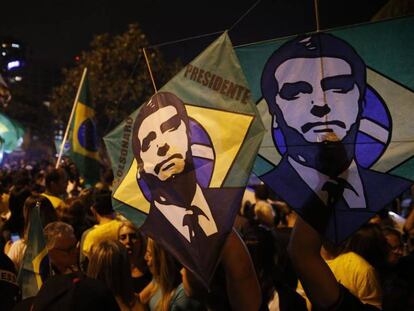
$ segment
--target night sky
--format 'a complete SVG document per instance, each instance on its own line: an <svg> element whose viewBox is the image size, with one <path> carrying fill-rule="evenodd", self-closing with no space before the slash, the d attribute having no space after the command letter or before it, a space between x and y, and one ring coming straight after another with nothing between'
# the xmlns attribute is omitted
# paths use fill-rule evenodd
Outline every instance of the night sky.
<svg viewBox="0 0 414 311"><path fill-rule="evenodd" d="M229 29L257 0L236 0L180 1L143 0L129 1L119 0L115 1L105 0L64 1L60 0L15 1L3 1L0 28L0 36L11 36L25 44L28 48L29 58L33 61L42 60L59 67L70 64L81 51L87 49L94 34L107 32L120 33L126 30L129 23L138 22L148 37L151 44L155 44ZM229 33L232 41L236 45L316 30L313 0L262 0L250 13L234 26ZM358 1L354 0L320 0L320 18L321 30L368 21L387 0ZM162 48L168 59L179 57L185 62L189 61L199 53L206 45L218 36L210 37L173 44Z"/></svg>

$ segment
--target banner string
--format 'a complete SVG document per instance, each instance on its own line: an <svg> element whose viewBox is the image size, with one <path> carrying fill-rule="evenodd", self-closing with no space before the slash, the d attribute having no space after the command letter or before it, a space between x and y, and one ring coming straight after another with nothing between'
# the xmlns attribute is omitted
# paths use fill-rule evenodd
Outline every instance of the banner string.
<svg viewBox="0 0 414 311"><path fill-rule="evenodd" d="M117 105L119 104L125 95L128 90L129 90L128 86L130 81L135 73L137 69L139 62L140 61L143 54L141 53L139 53L134 65L133 66L131 71L127 79L128 83L119 97L119 99L114 103Z"/></svg>
<svg viewBox="0 0 414 311"><path fill-rule="evenodd" d="M284 41L297 36L306 34L308 35L316 33L318 31L309 31L311 32L306 32L290 34L285 36L268 39L261 40L253 42L240 44L239 45L235 45L234 48L242 48L251 46L257 44L262 44L280 41ZM349 28L354 27L363 26L373 24L372 20L367 22L363 22L347 25L332 27L330 28L320 29L319 32L323 31L324 32L328 32L345 30Z"/></svg>
<svg viewBox="0 0 414 311"><path fill-rule="evenodd" d="M227 30L219 30L219 31L193 36L183 38L160 43L147 46L147 47L142 49L143 51L148 68L155 91L157 92L157 90L153 77L151 69L149 65L148 59L146 55L145 49L157 48L165 46L183 42L202 38L220 34L224 33ZM261 0L259 0L253 4L230 28L231 29L235 27L245 16L259 4ZM142 55L140 53L137 58L136 62L129 76L131 78L134 73L135 72L140 59ZM119 102L121 100L124 95L125 94L121 94Z"/></svg>
<svg viewBox="0 0 414 311"><path fill-rule="evenodd" d="M226 31L230 30L234 27L239 23L241 18L229 29L193 36L187 37L180 39L169 41L159 43L147 46L146 49L162 47L173 44L192 40L224 33ZM312 32L305 32L306 34L310 34L321 31L328 32L336 30L336 31L346 29L350 27L361 26L374 23L371 21L363 22L347 25L337 27L328 28L321 30L319 23L319 11L316 16L317 30ZM251 45L281 40L285 40L294 36L296 36L305 33L294 33L286 36L273 38L236 45L233 47L237 48L246 47ZM261 0L253 5L254 6L247 11L250 11L255 7ZM249 13L250 12L246 12L242 18ZM411 16L410 14L406 16Z"/></svg>
<svg viewBox="0 0 414 311"><path fill-rule="evenodd" d="M161 43L148 46L147 48L156 48L164 46L182 42L192 40L215 35L224 33L227 30L221 30L214 32L200 35L187 37L185 38L169 41ZM261 1L262 0L258 0L244 13L238 19L228 30L229 31L231 30L247 16Z"/></svg>
<svg viewBox="0 0 414 311"><path fill-rule="evenodd" d="M239 22L241 22L261 1L262 0L259 0L257 1L243 14L239 18L229 29L230 32Z"/></svg>
<svg viewBox="0 0 414 311"><path fill-rule="evenodd" d="M133 79L133 75L134 75L137 69L137 68L142 56L142 53L138 53L138 56L127 79L127 83L123 89L121 94L118 98L118 100L114 102L114 105L117 106L120 104L124 97L130 89L131 87L130 80ZM112 124L111 119L107 124L104 133L106 133L107 132Z"/></svg>
<svg viewBox="0 0 414 311"><path fill-rule="evenodd" d="M194 36L184 38L170 41L164 42L161 43L148 46L147 49L150 48L156 48L164 46L182 42L201 38L215 35L224 33L226 31L224 30L214 32L205 34Z"/></svg>

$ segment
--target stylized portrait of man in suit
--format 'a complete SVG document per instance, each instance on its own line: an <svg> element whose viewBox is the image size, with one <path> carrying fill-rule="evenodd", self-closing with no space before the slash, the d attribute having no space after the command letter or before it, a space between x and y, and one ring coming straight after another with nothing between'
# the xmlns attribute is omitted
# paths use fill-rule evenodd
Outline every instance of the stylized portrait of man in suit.
<svg viewBox="0 0 414 311"><path fill-rule="evenodd" d="M273 129L272 133L275 145L284 149L283 158L276 168L260 178L277 193L317 230L332 240L339 241L345 238L387 204L409 187L409 182L404 179L371 170L367 167L362 167L355 156L355 145L365 102L366 86L366 64L351 46L337 37L327 34L319 33L305 37L299 37L287 42L274 52L268 60L262 74L261 88L273 119Z"/></svg>
<svg viewBox="0 0 414 311"><path fill-rule="evenodd" d="M147 233L165 246L179 258L182 263L192 270L204 275L206 280L214 269L216 260L224 240L222 237L230 231L232 224L228 224L228 219L234 219L225 213L237 213L237 206L240 202L243 190L239 188L222 189L218 188L202 188L198 183L191 150L191 134L189 120L184 103L174 94L166 92L158 92L140 110L134 122L132 143L134 155L138 163L137 181L141 188L149 193L150 209L147 219L142 227L143 231Z"/></svg>
<svg viewBox="0 0 414 311"><path fill-rule="evenodd" d="M217 232L217 227L207 202L200 187L197 182L191 154L190 143L189 120L183 102L172 93L157 93L141 110L134 125L133 150L139 166L138 179L143 179L150 189L153 204L165 217L190 243L197 232L209 236Z"/></svg>

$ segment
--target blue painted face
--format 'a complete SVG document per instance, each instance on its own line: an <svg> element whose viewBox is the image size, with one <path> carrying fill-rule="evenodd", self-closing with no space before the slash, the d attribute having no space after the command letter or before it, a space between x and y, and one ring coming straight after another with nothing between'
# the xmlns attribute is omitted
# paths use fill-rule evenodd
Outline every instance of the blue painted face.
<svg viewBox="0 0 414 311"><path fill-rule="evenodd" d="M281 64L275 71L275 77L281 89L276 96L275 100L282 113L287 125L301 134L307 142L313 143L323 141L327 134L334 134L340 141L344 138L356 120L360 112L358 100L360 96L359 90L355 83L350 65L342 59L330 57L322 58L292 58Z"/></svg>

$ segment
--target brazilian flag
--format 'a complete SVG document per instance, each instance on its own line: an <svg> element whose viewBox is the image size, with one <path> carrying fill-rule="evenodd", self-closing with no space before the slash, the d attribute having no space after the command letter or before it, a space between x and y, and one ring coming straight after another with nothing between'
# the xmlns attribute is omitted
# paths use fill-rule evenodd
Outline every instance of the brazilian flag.
<svg viewBox="0 0 414 311"><path fill-rule="evenodd" d="M142 232L162 245L172 254L208 288L218 262L222 248L232 228L259 147L264 133L264 128L255 105L250 98L250 91L229 37L225 32L178 73L153 96L104 138L111 161L115 177L115 188L113 192L113 207L141 227ZM178 171L164 180L149 173L148 166L158 167L162 170L169 170L172 164ZM152 154L139 148L135 139L141 139L143 131L148 131L143 139L158 150ZM173 163L177 158L186 160L181 169ZM166 107L154 111L150 109L160 104ZM145 164L135 154L145 154ZM167 209L159 208L159 197ZM174 121L180 120L180 125L169 127ZM157 191L164 191L169 194L157 196ZM163 134L170 136L162 143ZM202 208L194 206L203 204ZM196 217L185 217L190 214Z"/></svg>
<svg viewBox="0 0 414 311"><path fill-rule="evenodd" d="M266 132L254 164L253 173L262 180L282 199L324 236L339 243L411 187L414 181L414 133L413 129L414 109L414 15L380 22L363 24L330 30L325 33L310 34L266 41L239 47L236 52L251 89L253 99L266 128ZM322 145L318 139L321 132L339 131L335 124L344 124L345 117L354 130L347 131L347 140L341 137L348 159L353 163L343 167L335 166L340 161L330 161L329 168L337 168L337 173L323 168L328 161L318 163L319 159L326 159L327 152L314 151ZM330 79L335 79L342 75L352 77L354 86L358 84L355 77L359 76L360 86L360 101L350 100L351 90L320 87ZM334 191L326 180L323 171L342 183L345 179L348 184L342 190L333 209L327 199ZM339 62L347 66L348 73L339 74ZM313 56L321 61L319 66L311 65ZM355 180L350 181L353 168L359 175ZM348 112L352 106L358 110L356 117ZM318 115L315 107L324 107L325 111ZM348 196L351 191L359 199L353 200ZM343 56L346 49L352 57ZM306 90L297 86L306 84ZM306 157L311 154L315 162ZM353 138L348 133L354 131ZM320 69L329 67L329 71ZM339 101L338 94L343 96ZM356 190L356 182L360 190Z"/></svg>
<svg viewBox="0 0 414 311"><path fill-rule="evenodd" d="M35 296L41 287L43 283L51 274L51 268L47 250L40 218L40 206L36 206L32 212L30 218L27 246L19 273L18 278L18 282L22 290L22 298L25 299L25 298Z"/></svg>
<svg viewBox="0 0 414 311"><path fill-rule="evenodd" d="M84 77L80 84L78 92L79 96L77 101L74 115L71 126L71 136L70 140L71 144L70 158L74 161L79 171L80 175L84 178L87 185L93 185L99 180L100 170L98 147L98 138L96 124L94 119L95 115L95 111L91 104L91 99L88 78L85 69Z"/></svg>

